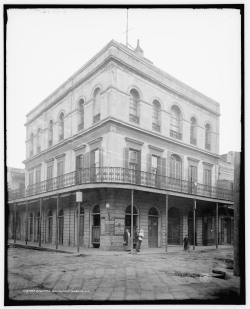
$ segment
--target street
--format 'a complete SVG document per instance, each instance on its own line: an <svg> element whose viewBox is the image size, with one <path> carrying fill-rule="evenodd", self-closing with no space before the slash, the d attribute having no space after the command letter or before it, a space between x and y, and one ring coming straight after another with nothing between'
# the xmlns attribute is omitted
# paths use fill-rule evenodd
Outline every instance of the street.
<svg viewBox="0 0 250 309"><path fill-rule="evenodd" d="M8 275L9 299L13 301L22 301L26 300L39 301L86 301L90 302L103 301L147 301L160 301L173 302L190 301L204 303L238 303L240 283L240 278L233 276L232 264L233 256L233 249L227 250L216 250L181 252L173 254L131 254L127 252L113 252L113 254L93 255L59 253L39 251L20 248L8 248Z"/></svg>

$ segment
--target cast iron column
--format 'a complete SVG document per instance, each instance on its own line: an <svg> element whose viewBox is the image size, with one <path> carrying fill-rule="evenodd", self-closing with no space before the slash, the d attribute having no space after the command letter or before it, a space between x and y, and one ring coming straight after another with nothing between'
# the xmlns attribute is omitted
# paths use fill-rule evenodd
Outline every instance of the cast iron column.
<svg viewBox="0 0 250 309"><path fill-rule="evenodd" d="M195 243L196 239L195 235L196 227L195 217L196 205L196 200L194 200L193 211L193 250L195 250Z"/></svg>
<svg viewBox="0 0 250 309"><path fill-rule="evenodd" d="M215 241L216 245L216 249L218 249L218 203L216 203L216 236L215 234L216 238L216 243Z"/></svg>
<svg viewBox="0 0 250 309"><path fill-rule="evenodd" d="M80 202L78 202L78 210L77 225L77 253L79 253L80 239Z"/></svg>
<svg viewBox="0 0 250 309"><path fill-rule="evenodd" d="M57 201L56 216L56 249L58 249L58 221L59 207L59 194L57 194Z"/></svg>
<svg viewBox="0 0 250 309"><path fill-rule="evenodd" d="M132 188L131 193L131 252L132 254L133 246L133 235L134 237L133 232L133 212L134 196L134 191Z"/></svg>
<svg viewBox="0 0 250 309"><path fill-rule="evenodd" d="M41 247L41 233L42 219L42 198L40 198L40 216L39 221L40 219L39 232L39 247Z"/></svg>
<svg viewBox="0 0 250 309"><path fill-rule="evenodd" d="M26 229L25 242L27 246L28 236L28 201L26 201Z"/></svg>
<svg viewBox="0 0 250 309"><path fill-rule="evenodd" d="M166 245L165 250L167 253L168 249L168 195L166 195L166 234L165 232L166 236L166 240L164 241L166 241Z"/></svg>

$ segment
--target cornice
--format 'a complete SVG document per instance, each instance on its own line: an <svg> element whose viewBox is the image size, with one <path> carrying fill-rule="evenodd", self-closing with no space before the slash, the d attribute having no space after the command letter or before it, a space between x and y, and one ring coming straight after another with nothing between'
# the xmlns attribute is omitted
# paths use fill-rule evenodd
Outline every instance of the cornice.
<svg viewBox="0 0 250 309"><path fill-rule="evenodd" d="M133 143L138 145L141 146L144 144L143 142L139 141L126 137L125 139L127 143L128 142Z"/></svg>
<svg viewBox="0 0 250 309"><path fill-rule="evenodd" d="M195 159L197 158L187 157L187 160L196 162L197 163L201 160Z"/></svg>
<svg viewBox="0 0 250 309"><path fill-rule="evenodd" d="M73 149L75 152L83 149L86 148L86 144L82 144L84 145L80 145Z"/></svg>
<svg viewBox="0 0 250 309"><path fill-rule="evenodd" d="M212 167L214 164L207 162L203 161L202 163L204 164L202 165L206 165Z"/></svg>
<svg viewBox="0 0 250 309"><path fill-rule="evenodd" d="M102 141L103 137L99 137L99 138L93 140L88 143L90 145L97 144L95 143L100 143Z"/></svg>
<svg viewBox="0 0 250 309"><path fill-rule="evenodd" d="M66 155L67 154L63 153L57 156L55 156L55 160L56 158L57 160L66 156Z"/></svg>
<svg viewBox="0 0 250 309"><path fill-rule="evenodd" d="M164 149L151 145L148 145L149 148L155 150L159 151L160 152L164 152Z"/></svg>

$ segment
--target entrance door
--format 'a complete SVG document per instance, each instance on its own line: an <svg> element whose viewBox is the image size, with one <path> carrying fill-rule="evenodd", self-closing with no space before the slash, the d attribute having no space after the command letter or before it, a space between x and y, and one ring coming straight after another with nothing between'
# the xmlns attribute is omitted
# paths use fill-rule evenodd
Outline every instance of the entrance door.
<svg viewBox="0 0 250 309"><path fill-rule="evenodd" d="M93 209L92 214L92 241L93 247L95 247L99 248L100 244L100 208L97 204Z"/></svg>
<svg viewBox="0 0 250 309"><path fill-rule="evenodd" d="M148 233L149 231L148 237L149 247L153 248L158 247L158 217L149 217L148 226Z"/></svg>
<svg viewBox="0 0 250 309"><path fill-rule="evenodd" d="M222 238L223 244L230 244L231 242L231 230L230 219L225 218L223 219L222 220Z"/></svg>
<svg viewBox="0 0 250 309"><path fill-rule="evenodd" d="M191 246L192 245L194 244L194 233L193 222L194 224L193 217L193 211L190 211L188 214L188 235L190 242ZM195 231L195 244L196 246L197 244L197 236Z"/></svg>
<svg viewBox="0 0 250 309"><path fill-rule="evenodd" d="M168 214L168 219L169 217L168 224L168 243L174 245L179 245L180 243L180 219L179 212L177 208L172 207L172 208L169 209Z"/></svg>

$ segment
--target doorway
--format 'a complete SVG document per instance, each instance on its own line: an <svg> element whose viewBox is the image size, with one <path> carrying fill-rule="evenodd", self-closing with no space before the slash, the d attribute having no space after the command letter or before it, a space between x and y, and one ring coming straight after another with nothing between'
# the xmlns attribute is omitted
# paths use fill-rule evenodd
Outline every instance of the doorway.
<svg viewBox="0 0 250 309"><path fill-rule="evenodd" d="M80 218L79 235L79 245L82 246L83 246L84 242L84 208L82 205L80 208ZM76 242L77 244L78 230L78 208L77 206L75 213L75 236Z"/></svg>
<svg viewBox="0 0 250 309"><path fill-rule="evenodd" d="M181 244L180 243L180 215L178 209L174 207L173 207L168 210L168 244L177 245Z"/></svg>
<svg viewBox="0 0 250 309"><path fill-rule="evenodd" d="M99 248L100 246L100 207L99 205L95 205L92 210L92 244L94 248Z"/></svg>
<svg viewBox="0 0 250 309"><path fill-rule="evenodd" d="M150 248L154 248L158 247L158 221L159 217L157 209L153 207L153 208L150 209L148 215L148 245Z"/></svg>
<svg viewBox="0 0 250 309"><path fill-rule="evenodd" d="M52 234L53 222L53 218L52 209L49 209L47 213L47 220L46 233L47 237L46 242L51 243L52 243Z"/></svg>

